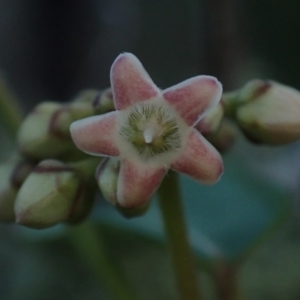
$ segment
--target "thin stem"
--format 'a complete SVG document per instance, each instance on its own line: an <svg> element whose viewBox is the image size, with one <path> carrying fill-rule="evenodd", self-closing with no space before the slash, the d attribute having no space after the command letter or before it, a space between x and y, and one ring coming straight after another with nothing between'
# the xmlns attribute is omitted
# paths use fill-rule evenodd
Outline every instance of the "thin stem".
<svg viewBox="0 0 300 300"><path fill-rule="evenodd" d="M237 269L235 266L231 266L223 265L221 264L215 275L215 280L217 287L217 289L218 299L223 300L242 300L243 298L239 289L237 279Z"/></svg>
<svg viewBox="0 0 300 300"><path fill-rule="evenodd" d="M191 249L189 245L186 226L184 218L183 206L182 205L178 178L176 172L170 171L163 182L159 190L160 207L164 223L165 230L172 255L173 263L177 284L179 294L182 300L199 300L200 298L197 285L199 284L198 281Z"/></svg>
<svg viewBox="0 0 300 300"><path fill-rule="evenodd" d="M86 221L85 223L70 229L69 239L72 243L85 262L95 274L97 278L101 281L114 300L138 300L137 296L131 288L125 277L117 266L111 259L105 246L105 242L101 235L101 231L96 229L88 223Z"/></svg>
<svg viewBox="0 0 300 300"><path fill-rule="evenodd" d="M16 136L17 131L24 117L23 114L22 110L16 98L11 90L10 90L2 76L0 74L0 121L4 124L5 128L12 136Z"/></svg>

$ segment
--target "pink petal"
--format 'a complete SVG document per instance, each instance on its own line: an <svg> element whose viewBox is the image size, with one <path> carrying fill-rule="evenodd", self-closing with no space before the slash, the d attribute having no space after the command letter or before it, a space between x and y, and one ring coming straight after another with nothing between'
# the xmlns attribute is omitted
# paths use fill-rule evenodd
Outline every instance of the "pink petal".
<svg viewBox="0 0 300 300"><path fill-rule="evenodd" d="M197 76L182 82L163 91L163 95L166 100L175 107L176 110L189 126L193 125L212 108L217 104L221 97L222 91L222 87L220 83L216 78L209 76Z"/></svg>
<svg viewBox="0 0 300 300"><path fill-rule="evenodd" d="M133 161L123 160L121 165L118 182L117 195L117 199L119 204L124 207L131 208L137 207L142 205L149 201L152 196L155 192L159 186L166 173L166 169L162 168L154 167L149 166L151 165L144 165Z"/></svg>
<svg viewBox="0 0 300 300"><path fill-rule="evenodd" d="M111 112L104 115L94 116L77 121L71 124L70 130L72 138L77 147L84 152L92 155L119 156L119 150L115 142L116 112Z"/></svg>
<svg viewBox="0 0 300 300"><path fill-rule="evenodd" d="M137 102L147 100L157 96L159 92L158 88L156 86L140 62L133 54L129 53L125 53L119 55L114 62L111 69L111 84L113 92L115 107L118 110L126 109L129 106Z"/></svg>
<svg viewBox="0 0 300 300"><path fill-rule="evenodd" d="M222 159L220 155L217 151L203 136L194 129L193 129L190 134L183 153L176 162L171 165L171 168L176 171L181 172L193 178L202 183L210 184L214 183L219 179L223 172L223 164Z"/></svg>

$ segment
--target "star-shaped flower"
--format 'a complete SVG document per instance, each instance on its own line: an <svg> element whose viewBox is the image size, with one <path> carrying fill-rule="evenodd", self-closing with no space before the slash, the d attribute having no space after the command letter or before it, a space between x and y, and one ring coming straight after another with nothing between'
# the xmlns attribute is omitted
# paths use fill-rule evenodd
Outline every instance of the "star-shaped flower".
<svg viewBox="0 0 300 300"><path fill-rule="evenodd" d="M160 90L153 82L138 59L133 54L125 53L118 56L111 68L111 84L116 111L101 115L91 117L74 122L71 126L71 136L77 147L88 154L100 156L114 156L119 157L121 163L117 186L116 197L119 204L125 207L136 207L144 204L151 198L169 169L184 173L200 182L209 184L217 181L222 173L223 169L222 159L213 146L207 142L194 126L205 114L219 102L223 88L216 78L209 76L197 76L182 82L165 90Z"/></svg>

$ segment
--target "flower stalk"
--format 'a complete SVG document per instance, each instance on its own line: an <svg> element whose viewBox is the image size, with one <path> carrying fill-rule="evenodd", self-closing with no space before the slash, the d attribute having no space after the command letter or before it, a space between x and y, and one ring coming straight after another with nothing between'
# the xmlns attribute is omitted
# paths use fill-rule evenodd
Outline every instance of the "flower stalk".
<svg viewBox="0 0 300 300"><path fill-rule="evenodd" d="M215 282L216 284L216 290L218 297L219 300L244 300L244 299L238 286L237 275L237 267L239 266L232 266L224 264L221 263L219 268L214 275Z"/></svg>
<svg viewBox="0 0 300 300"><path fill-rule="evenodd" d="M185 221L179 186L179 182L177 174L173 171L169 171L162 184L158 192L160 208L167 237L172 255L173 264L176 281L180 299L185 300L200 300L199 290L198 292L199 284L199 280L197 279L197 275L191 249L189 245Z"/></svg>
<svg viewBox="0 0 300 300"><path fill-rule="evenodd" d="M69 235L69 239L84 261L101 281L104 283L105 287L112 297L111 299L118 300L137 300L138 298L125 278L117 266L110 258L106 249L104 240L99 229L97 230L87 222L86 222L78 226L70 228Z"/></svg>

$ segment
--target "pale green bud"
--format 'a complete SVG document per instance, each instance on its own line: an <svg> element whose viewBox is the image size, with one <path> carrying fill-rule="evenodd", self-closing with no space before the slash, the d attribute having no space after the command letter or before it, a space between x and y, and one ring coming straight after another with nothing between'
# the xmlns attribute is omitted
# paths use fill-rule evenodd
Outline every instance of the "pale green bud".
<svg viewBox="0 0 300 300"><path fill-rule="evenodd" d="M96 112L99 114L107 113L108 112L113 111L115 110L113 96L111 88L108 88L104 90L99 92L100 93L96 94L93 100L93 106Z"/></svg>
<svg viewBox="0 0 300 300"><path fill-rule="evenodd" d="M224 109L222 101L220 101L211 111L195 125L195 127L200 133L206 137L208 137L214 135L218 132L222 120L224 115Z"/></svg>
<svg viewBox="0 0 300 300"><path fill-rule="evenodd" d="M24 182L17 196L14 209L16 216L16 222L22 225L33 228L46 228L66 220L70 217L74 203L80 195L81 179L78 173L71 167L61 162L54 160L45 160L38 164Z"/></svg>
<svg viewBox="0 0 300 300"><path fill-rule="evenodd" d="M149 207L150 203L140 206L136 208L125 208L118 204L117 199L117 189L118 181L120 166L120 160L116 158L105 158L99 166L96 172L96 180L104 198L108 202L114 205L119 212L126 218L131 218L139 216L145 214Z"/></svg>
<svg viewBox="0 0 300 300"><path fill-rule="evenodd" d="M74 200L72 208L70 212L70 214L66 221L71 224L75 224L80 222L84 220L89 214L94 204L95 196L96 186L94 178L91 178L88 182L84 182L79 186L77 195Z"/></svg>
<svg viewBox="0 0 300 300"><path fill-rule="evenodd" d="M224 95L226 106L230 107L231 115L249 139L255 142L277 145L293 142L300 138L300 95L299 91L287 86L271 81L255 80L250 82L238 92L231 94L229 98Z"/></svg>
<svg viewBox="0 0 300 300"><path fill-rule="evenodd" d="M19 129L18 140L20 152L28 157L37 159L52 158L63 158L70 155L80 153L74 145L71 139L69 131L70 125L73 121L87 117L92 115L94 111L90 105L86 103L60 104L53 102L44 102L36 107L34 111L26 118Z"/></svg>
<svg viewBox="0 0 300 300"><path fill-rule="evenodd" d="M87 217L93 206L95 198L95 193L97 189L97 185L94 177L95 171L101 160L101 158L88 158L90 159L83 160L75 163L69 164L70 166L80 174L82 180L80 186L79 186L77 195L72 207L72 210L68 219L67 220L68 222L73 224L81 221Z"/></svg>
<svg viewBox="0 0 300 300"><path fill-rule="evenodd" d="M232 147L237 137L238 133L238 129L235 124L226 118L224 118L221 123L219 129L217 133L207 138L210 143L214 145L214 146L219 152L223 153Z"/></svg>
<svg viewBox="0 0 300 300"><path fill-rule="evenodd" d="M94 115L94 111L92 107L89 103L78 103L74 103L64 104L61 108L52 115L52 119L50 121L50 133L57 135L61 135L70 138L70 124L75 121L81 119Z"/></svg>
<svg viewBox="0 0 300 300"><path fill-rule="evenodd" d="M226 115L233 118L235 117L237 109L242 106L250 102L254 101L266 92L268 91L271 85L271 81L265 80L256 79L249 82L239 90L224 93L221 100L224 106L225 112Z"/></svg>
<svg viewBox="0 0 300 300"><path fill-rule="evenodd" d="M18 157L13 157L8 160L5 164L0 165L0 221L7 222L12 222L15 220L14 207L15 199L18 191L23 182L32 170L33 166L30 162L25 161Z"/></svg>
<svg viewBox="0 0 300 300"><path fill-rule="evenodd" d="M111 88L107 88L103 90L85 90L79 93L73 101L73 103L87 103L93 107L95 115L96 114L102 114L115 110L112 91Z"/></svg>
<svg viewBox="0 0 300 300"><path fill-rule="evenodd" d="M74 100L73 99L73 103L87 103L91 105L91 107L95 98L101 91L93 89L88 89L86 90L80 91L76 96Z"/></svg>
<svg viewBox="0 0 300 300"><path fill-rule="evenodd" d="M120 162L119 159L115 158L105 158L99 166L96 172L96 179L98 186L100 189L105 200L114 205L118 204L117 203L117 195L116 197L117 190L118 178L120 166Z"/></svg>

